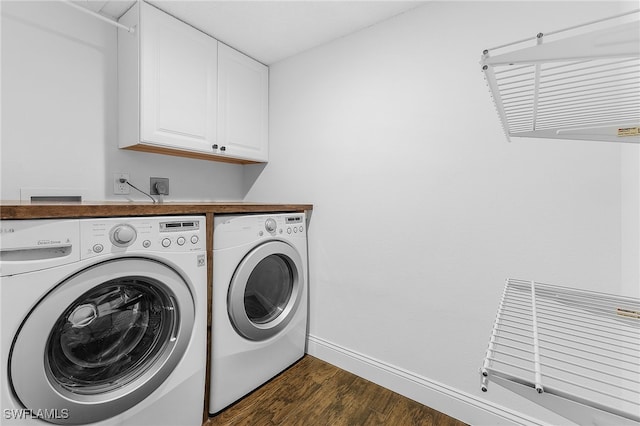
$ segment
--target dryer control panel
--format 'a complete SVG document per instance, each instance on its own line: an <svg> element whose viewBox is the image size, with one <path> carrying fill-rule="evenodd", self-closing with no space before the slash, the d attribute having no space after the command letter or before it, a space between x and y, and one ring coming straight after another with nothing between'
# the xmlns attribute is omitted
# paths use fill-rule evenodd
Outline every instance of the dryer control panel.
<svg viewBox="0 0 640 426"><path fill-rule="evenodd" d="M215 215L214 220L214 250L229 248L245 244L254 244L261 241L275 238L290 242L299 241L298 244L306 244L307 233L306 224L306 217L304 213L276 213L272 214L248 215Z"/></svg>
<svg viewBox="0 0 640 426"><path fill-rule="evenodd" d="M285 234L291 235L300 233L301 235L305 231L304 215L300 214L285 215L279 214L281 215L265 216L257 216L256 219L257 236L262 237L266 235L277 236L285 236ZM259 226L262 222L264 223L264 227Z"/></svg>
<svg viewBox="0 0 640 426"><path fill-rule="evenodd" d="M289 234L295 234L299 232L302 233L304 232L304 217L301 215L295 215L291 216L284 216L286 231Z"/></svg>
<svg viewBox="0 0 640 426"><path fill-rule="evenodd" d="M80 219L81 244L82 257L86 258L108 253L128 253L133 251L150 252L185 252L206 251L205 216L190 216L188 217L148 217Z"/></svg>

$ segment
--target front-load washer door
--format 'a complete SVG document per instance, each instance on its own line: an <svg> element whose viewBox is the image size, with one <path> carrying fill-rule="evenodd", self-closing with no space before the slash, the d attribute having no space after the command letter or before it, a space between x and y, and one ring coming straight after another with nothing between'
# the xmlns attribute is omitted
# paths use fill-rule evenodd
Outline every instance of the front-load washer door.
<svg viewBox="0 0 640 426"><path fill-rule="evenodd" d="M176 271L164 264L150 259L124 258L94 265L74 275L61 283L35 306L23 324L13 344L10 360L10 380L16 395L24 406L34 412L43 413L43 420L61 424L86 424L113 417L136 405L159 387L171 373L186 350L194 324L195 304L188 284Z"/></svg>
<svg viewBox="0 0 640 426"><path fill-rule="evenodd" d="M243 259L236 270L230 284L227 302L229 317L237 332L248 339L256 341L268 339L283 330L291 320L295 314L303 294L304 274L301 257L293 247L283 241L269 241L251 250Z"/></svg>

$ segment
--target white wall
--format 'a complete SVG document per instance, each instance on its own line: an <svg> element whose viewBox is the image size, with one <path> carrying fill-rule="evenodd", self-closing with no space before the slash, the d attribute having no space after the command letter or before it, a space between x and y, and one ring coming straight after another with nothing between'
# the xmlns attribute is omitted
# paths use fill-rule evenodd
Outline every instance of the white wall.
<svg viewBox="0 0 640 426"><path fill-rule="evenodd" d="M640 145L623 145L621 149L621 177L622 199L621 235L622 239L621 278L621 286L620 293L640 298L640 247L640 207Z"/></svg>
<svg viewBox="0 0 640 426"><path fill-rule="evenodd" d="M113 172L129 172L133 184L148 192L150 176L169 177L171 194L166 200L242 200L242 166L119 150L117 138L117 61L116 28L80 12L60 2L20 2L2 1L2 104L1 179L0 198L5 200L20 199L20 188L69 188L82 191L89 200L120 199L149 200L135 191L128 196L113 196Z"/></svg>
<svg viewBox="0 0 640 426"><path fill-rule="evenodd" d="M516 139L509 144L503 134L479 65L481 51L496 45L613 14L617 4L600 2L434 2L362 31L273 65L270 76L270 162L264 170L246 169L247 199L270 201L301 200L315 203L310 226L310 331L312 342L320 342L325 354L333 350L410 373L424 380L449 386L462 397L499 404L554 424L560 421L546 411L494 386L488 394L481 394L478 376L505 278L512 277L612 292L621 288L622 234L621 145L598 142ZM476 425L485 421L417 392L410 396ZM364 373L374 380L380 376L374 367ZM638 269L638 259L626 258L631 269ZM638 218L628 218L627 229L637 225ZM627 245L639 245L637 232Z"/></svg>

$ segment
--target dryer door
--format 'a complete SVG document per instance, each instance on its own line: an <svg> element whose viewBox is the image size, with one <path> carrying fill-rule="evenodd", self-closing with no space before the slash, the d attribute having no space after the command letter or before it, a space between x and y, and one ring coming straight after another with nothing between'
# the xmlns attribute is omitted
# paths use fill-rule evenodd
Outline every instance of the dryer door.
<svg viewBox="0 0 640 426"><path fill-rule="evenodd" d="M10 360L10 380L16 395L27 409L44 414L47 421L63 424L83 424L95 422L115 416L134 406L158 388L170 374L183 355L190 340L194 322L195 304L188 284L175 270L160 262L139 258L124 258L95 265L76 274L61 283L35 306L24 322L13 345Z"/></svg>
<svg viewBox="0 0 640 426"><path fill-rule="evenodd" d="M228 296L228 306L229 316L237 332L248 339L256 341L267 339L277 334L284 329L294 316L302 298L304 274L301 257L293 247L283 241L270 241L255 248L246 255L237 268L232 279Z"/></svg>

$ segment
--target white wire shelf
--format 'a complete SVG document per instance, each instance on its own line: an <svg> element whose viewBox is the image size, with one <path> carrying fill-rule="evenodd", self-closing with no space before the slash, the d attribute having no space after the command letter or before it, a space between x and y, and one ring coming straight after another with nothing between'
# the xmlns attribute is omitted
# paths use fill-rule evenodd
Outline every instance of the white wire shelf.
<svg viewBox="0 0 640 426"><path fill-rule="evenodd" d="M499 116L507 137L529 137L610 141L640 143L640 21L638 17L640 10L635 11L545 34L540 33L535 37L500 46L483 52L481 64ZM518 45L518 50L500 53L507 48L512 49ZM584 32L574 35L578 28Z"/></svg>
<svg viewBox="0 0 640 426"><path fill-rule="evenodd" d="M481 385L483 392L488 390L489 381L493 381L530 399L579 424L640 424L640 299L574 289L529 281L508 279L503 293L481 373Z"/></svg>

